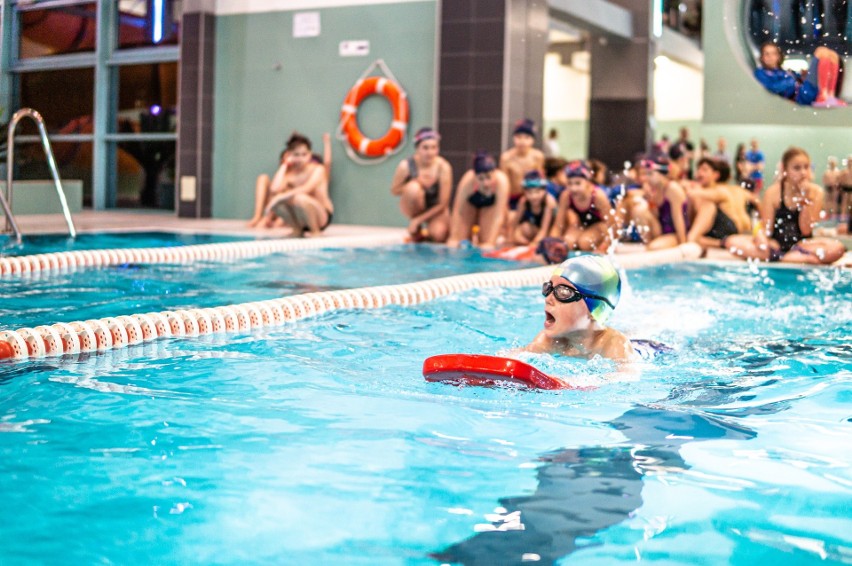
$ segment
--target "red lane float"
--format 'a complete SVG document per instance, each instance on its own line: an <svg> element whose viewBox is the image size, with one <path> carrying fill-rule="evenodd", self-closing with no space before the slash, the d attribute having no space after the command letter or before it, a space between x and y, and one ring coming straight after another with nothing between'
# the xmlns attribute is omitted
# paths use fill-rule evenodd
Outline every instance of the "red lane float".
<svg viewBox="0 0 852 566"><path fill-rule="evenodd" d="M340 116L341 130L352 150L365 157L376 158L386 156L397 150L403 140L409 121L409 106L406 94L399 85L387 78L375 76L371 76L357 82L346 96ZM385 97L391 105L393 116L392 124L384 136L376 140L368 139L361 131L357 122L357 109L364 99L372 95L380 95Z"/></svg>
<svg viewBox="0 0 852 566"><path fill-rule="evenodd" d="M426 380L432 382L446 382L459 385L490 386L506 383L536 389L554 390L579 388L542 372L530 365L515 359L484 355L452 354L431 356L424 361L423 374Z"/></svg>

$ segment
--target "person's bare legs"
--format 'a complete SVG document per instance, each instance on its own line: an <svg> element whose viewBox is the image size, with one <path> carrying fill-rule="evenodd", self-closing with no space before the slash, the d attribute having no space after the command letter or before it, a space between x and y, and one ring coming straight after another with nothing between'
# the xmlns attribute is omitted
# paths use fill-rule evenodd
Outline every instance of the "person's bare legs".
<svg viewBox="0 0 852 566"><path fill-rule="evenodd" d="M297 236L303 236L306 229L311 237L315 237L321 235L321 229L326 223L328 219L328 214L317 200L310 196L302 194L294 196L291 200L292 211L301 227Z"/></svg>
<svg viewBox="0 0 852 566"><path fill-rule="evenodd" d="M771 255L771 250L768 245L760 246L755 242L755 237L748 235L733 235L726 238L725 245L725 249L733 255L741 259L752 259L764 261L768 261Z"/></svg>
<svg viewBox="0 0 852 566"><path fill-rule="evenodd" d="M802 240L781 258L782 262L814 264L829 264L833 263L842 257L845 253L845 248L840 241L829 238L813 238Z"/></svg>
<svg viewBox="0 0 852 566"><path fill-rule="evenodd" d="M458 209L454 212L451 223L450 230L450 236L446 244L451 247L458 247L461 241L466 240L472 240L472 228L476 221L476 215L477 209L467 202L464 201L457 204ZM480 226L480 242L482 237L482 226Z"/></svg>
<svg viewBox="0 0 852 566"><path fill-rule="evenodd" d="M271 178L265 174L261 174L256 178L255 195L255 204L254 215L247 225L250 227L257 227L265 219L264 211L268 203L270 190Z"/></svg>
<svg viewBox="0 0 852 566"><path fill-rule="evenodd" d="M668 234L664 234L653 239L647 245L647 251L653 251L677 247L679 244L676 234L670 233Z"/></svg>
<svg viewBox="0 0 852 566"><path fill-rule="evenodd" d="M583 230L580 234L577 241L578 246L581 251L595 251L597 247L604 239L608 225L604 222L599 222Z"/></svg>
<svg viewBox="0 0 852 566"><path fill-rule="evenodd" d="M438 243L442 243L447 240L449 232L449 214L445 211L428 221L427 226L430 241Z"/></svg>
<svg viewBox="0 0 852 566"><path fill-rule="evenodd" d="M489 250L495 247L500 234L503 211L498 208L497 204L489 206L479 210L479 246L483 249Z"/></svg>
<svg viewBox="0 0 852 566"><path fill-rule="evenodd" d="M706 200L696 199L695 203L696 213L691 226L687 234L687 241L700 243L699 241L703 235L710 231L713 227L718 209L715 203Z"/></svg>
<svg viewBox="0 0 852 566"><path fill-rule="evenodd" d="M301 237L304 228L292 204L292 201L288 199L274 206L273 210L275 217L274 222L277 226L282 224L292 229L294 236Z"/></svg>

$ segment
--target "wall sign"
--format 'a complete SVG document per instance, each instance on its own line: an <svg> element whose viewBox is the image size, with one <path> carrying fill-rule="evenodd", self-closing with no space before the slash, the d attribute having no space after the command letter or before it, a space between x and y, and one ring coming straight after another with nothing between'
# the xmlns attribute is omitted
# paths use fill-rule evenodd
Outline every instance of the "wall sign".
<svg viewBox="0 0 852 566"><path fill-rule="evenodd" d="M298 12L293 14L293 38L316 37L320 35L321 25L320 12L312 11L314 12Z"/></svg>
<svg viewBox="0 0 852 566"><path fill-rule="evenodd" d="M341 57L352 56L365 56L369 54L370 50L370 44L368 40L351 40L339 42L339 54Z"/></svg>

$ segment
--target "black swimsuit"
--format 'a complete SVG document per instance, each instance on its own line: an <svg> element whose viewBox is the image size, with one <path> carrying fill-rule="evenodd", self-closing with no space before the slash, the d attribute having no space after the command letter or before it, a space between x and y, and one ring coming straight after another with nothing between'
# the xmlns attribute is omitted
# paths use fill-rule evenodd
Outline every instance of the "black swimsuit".
<svg viewBox="0 0 852 566"><path fill-rule="evenodd" d="M772 236L779 244L781 253L786 253L792 249L796 244L804 238L799 222L799 218L800 212L798 208L791 209L787 207L784 202L784 185L782 184L781 189L780 202L780 206L775 212Z"/></svg>
<svg viewBox="0 0 852 566"><path fill-rule="evenodd" d="M539 213L534 213L532 210L529 202L526 202L524 212L521 219L521 223L529 223L536 227L541 228L542 222L546 208L544 205Z"/></svg>
<svg viewBox="0 0 852 566"><path fill-rule="evenodd" d="M706 237L721 240L738 233L738 230L734 222L717 206L716 209L716 213L713 225L709 231L703 235Z"/></svg>
<svg viewBox="0 0 852 566"><path fill-rule="evenodd" d="M496 195L492 193L486 195L479 191L479 186L477 186L476 190L470 194L467 200L469 204L478 209L479 209L491 206L496 202Z"/></svg>
<svg viewBox="0 0 852 566"><path fill-rule="evenodd" d="M437 181L429 187L425 188L425 207L427 210L432 208L439 203L440 181ZM418 173L418 169L414 158L408 158L409 174L407 181L417 178ZM439 174L440 172L440 165L439 167Z"/></svg>

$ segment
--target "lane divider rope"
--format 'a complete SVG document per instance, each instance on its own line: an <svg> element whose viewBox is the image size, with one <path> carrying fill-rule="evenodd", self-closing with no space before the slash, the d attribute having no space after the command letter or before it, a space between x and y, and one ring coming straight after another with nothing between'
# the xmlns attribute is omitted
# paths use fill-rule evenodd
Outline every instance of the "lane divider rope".
<svg viewBox="0 0 852 566"><path fill-rule="evenodd" d="M280 326L286 323L340 309L371 309L394 305L406 306L418 304L459 292L477 288L535 286L550 277L554 267L547 266L510 271L477 273L439 278L411 283L309 293L262 301L216 307L156 312L111 317L0 331L0 359L21 360L86 352L111 350L170 337L191 337L209 334L245 332L259 328ZM697 245L684 244L678 248L616 257L616 262L624 269L675 262L699 258L701 251Z"/></svg>
<svg viewBox="0 0 852 566"><path fill-rule="evenodd" d="M16 275L65 270L80 267L95 267L128 264L184 264L200 261L232 261L284 252L329 248L378 247L402 243L402 237L398 234L391 233L387 235L376 235L304 239L290 238L167 247L104 249L75 251L0 257L0 275Z"/></svg>

